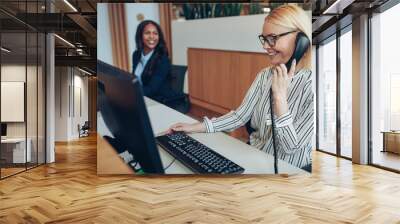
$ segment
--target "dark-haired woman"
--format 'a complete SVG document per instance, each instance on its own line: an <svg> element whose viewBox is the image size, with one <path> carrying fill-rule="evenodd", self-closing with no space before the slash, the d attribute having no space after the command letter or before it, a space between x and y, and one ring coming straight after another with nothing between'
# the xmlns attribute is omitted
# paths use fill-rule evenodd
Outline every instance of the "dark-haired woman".
<svg viewBox="0 0 400 224"><path fill-rule="evenodd" d="M136 45L136 49L133 54L132 59L133 73L138 79L142 85L143 89L144 95L160 102L174 94L174 93L169 87L167 80L171 65L170 61L168 57L168 53L162 31L160 27L156 22L149 20L145 20L138 25L135 38Z"/></svg>

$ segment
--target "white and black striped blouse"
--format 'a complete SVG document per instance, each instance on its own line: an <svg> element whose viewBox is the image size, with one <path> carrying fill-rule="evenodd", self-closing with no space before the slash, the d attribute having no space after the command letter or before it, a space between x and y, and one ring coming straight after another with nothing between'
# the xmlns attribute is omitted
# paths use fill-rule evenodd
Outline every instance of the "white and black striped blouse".
<svg viewBox="0 0 400 224"><path fill-rule="evenodd" d="M311 70L307 69L302 69L294 75L288 87L288 112L278 118L274 114L275 129L278 158L300 168L311 164L312 160L312 155L313 117L314 109L312 83ZM208 119L206 116L203 121L208 132L227 131L232 131L237 128L244 125L251 119L251 127L256 130L250 135L250 144L259 149L273 155L272 138L269 97L271 85L272 69L269 67L262 70L257 76L247 93L242 103L237 109L217 118Z"/></svg>

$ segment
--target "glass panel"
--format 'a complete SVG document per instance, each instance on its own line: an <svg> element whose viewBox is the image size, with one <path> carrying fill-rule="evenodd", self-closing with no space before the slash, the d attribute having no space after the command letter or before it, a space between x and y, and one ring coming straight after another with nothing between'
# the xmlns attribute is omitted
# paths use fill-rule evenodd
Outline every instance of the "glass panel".
<svg viewBox="0 0 400 224"><path fill-rule="evenodd" d="M37 144L38 121L37 117L38 113L37 108L38 101L37 100L37 93L38 89L37 86L38 80L37 76L38 70L37 66L38 60L38 52L37 45L38 37L36 32L27 33L28 43L27 49L28 47L27 80L26 84L27 88L26 100L27 106L27 142L28 144L27 149L28 153L27 164L28 168L33 167L37 165L37 160L38 155L37 151L38 149Z"/></svg>
<svg viewBox="0 0 400 224"><path fill-rule="evenodd" d="M319 127L318 134L319 138L318 141L319 145L319 149L325 151L336 154L336 41L335 39L323 45L318 48L319 52L318 58L319 72L318 77L319 81L318 86L319 101L318 105L319 109L318 116L318 121Z"/></svg>
<svg viewBox="0 0 400 224"><path fill-rule="evenodd" d="M371 101L372 141L372 163L393 169L400 170L400 107L399 103L400 89L400 68L398 65L398 52L400 52L400 45L399 41L400 35L393 27L398 27L397 23L400 19L400 3L392 8L380 14L375 15L372 19L372 61L372 75L371 79L372 97Z"/></svg>
<svg viewBox="0 0 400 224"><path fill-rule="evenodd" d="M21 32L22 33L1 33L1 43L2 47L8 49L7 51L1 50L1 66L1 117L2 123L7 125L7 133L1 141L2 178L25 170L25 166L26 158L30 156L26 151L26 133L25 110L26 68L26 34Z"/></svg>
<svg viewBox="0 0 400 224"><path fill-rule="evenodd" d="M351 30L340 37L340 64L341 68L340 81L340 109L341 131L341 155L347 157L352 158L352 34Z"/></svg>

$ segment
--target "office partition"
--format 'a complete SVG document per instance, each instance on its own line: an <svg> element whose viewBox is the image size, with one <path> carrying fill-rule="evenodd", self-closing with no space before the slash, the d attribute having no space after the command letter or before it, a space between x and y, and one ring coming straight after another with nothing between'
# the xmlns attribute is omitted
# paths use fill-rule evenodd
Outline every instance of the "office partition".
<svg viewBox="0 0 400 224"><path fill-rule="evenodd" d="M46 42L44 33L25 23L28 13L44 13L46 9L42 7L46 1L2 1L0 4L1 10L0 15L3 19L7 19L11 23L1 23L0 32L0 36L1 54L0 58L1 104L0 109L4 118L1 119L2 125L6 127L6 133L2 134L2 138L0 146L0 178L2 179L45 163L45 105L45 94L46 90L45 77L45 63L46 57L45 48ZM17 6L21 13L16 16L7 13L7 8ZM14 119L7 118L8 115L14 116Z"/></svg>

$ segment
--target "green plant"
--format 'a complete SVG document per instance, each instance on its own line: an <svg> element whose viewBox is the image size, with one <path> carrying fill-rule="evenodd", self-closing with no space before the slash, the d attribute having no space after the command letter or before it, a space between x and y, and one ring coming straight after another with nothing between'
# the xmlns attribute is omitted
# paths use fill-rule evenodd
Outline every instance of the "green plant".
<svg viewBox="0 0 400 224"><path fill-rule="evenodd" d="M214 13L214 17L222 17L223 15L223 5L221 3L217 3L215 4Z"/></svg>
<svg viewBox="0 0 400 224"><path fill-rule="evenodd" d="M240 3L234 3L232 6L232 16L239 16L241 13L243 5Z"/></svg>
<svg viewBox="0 0 400 224"><path fill-rule="evenodd" d="M251 3L249 6L249 13L250 15L257 14L261 14L263 13L261 5L258 3Z"/></svg>
<svg viewBox="0 0 400 224"><path fill-rule="evenodd" d="M212 5L214 5L210 3L206 3L205 6L205 12L206 18L208 18L212 17Z"/></svg>
<svg viewBox="0 0 400 224"><path fill-rule="evenodd" d="M239 3L223 3L225 4L217 3L201 3L195 4L185 3L182 7L184 16L186 20L198 19L207 18L219 17L228 16L239 16L242 10L243 6L243 4Z"/></svg>
<svg viewBox="0 0 400 224"><path fill-rule="evenodd" d="M192 4L185 3L184 5L183 3L183 12L186 20L189 20L194 19L194 10Z"/></svg>

